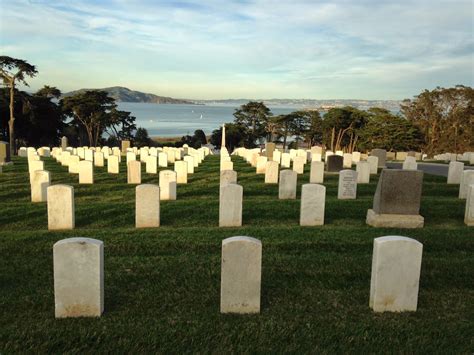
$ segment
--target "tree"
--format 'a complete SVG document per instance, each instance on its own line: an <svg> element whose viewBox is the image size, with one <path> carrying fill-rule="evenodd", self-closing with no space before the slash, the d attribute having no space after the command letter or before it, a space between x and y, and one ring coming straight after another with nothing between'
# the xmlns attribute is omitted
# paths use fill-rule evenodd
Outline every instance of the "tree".
<svg viewBox="0 0 474 355"><path fill-rule="evenodd" d="M422 148L423 138L421 131L414 124L403 117L398 116L383 108L370 108L368 111L369 117L363 130L359 131L360 140L359 138L358 148L365 150L370 150L376 148L381 148L393 151L419 150Z"/></svg>
<svg viewBox="0 0 474 355"><path fill-rule="evenodd" d="M89 142L89 146L96 146L105 129L111 124L109 112L116 107L115 100L107 95L107 91L91 90L90 91L80 92L72 96L65 97L61 100L60 105L64 113L72 117L76 124L79 123L86 131Z"/></svg>
<svg viewBox="0 0 474 355"><path fill-rule="evenodd" d="M474 135L474 88L459 85L452 88L444 88L438 87L431 91L425 90L412 100L406 99L401 106L401 111L406 118L420 128L425 137L425 151L430 155L445 151L458 152L471 150L474 144L472 138Z"/></svg>
<svg viewBox="0 0 474 355"><path fill-rule="evenodd" d="M203 145L207 144L207 139L205 134L203 130L201 129L199 129L195 131L194 134L195 145L199 148Z"/></svg>
<svg viewBox="0 0 474 355"><path fill-rule="evenodd" d="M367 112L359 110L353 107L348 106L341 108L332 108L325 114L322 123L324 143L333 151L346 149L344 150L351 152L355 149L358 139L358 133L364 126L368 116Z"/></svg>
<svg viewBox="0 0 474 355"><path fill-rule="evenodd" d="M132 140L136 129L135 121L137 117L131 116L131 112L117 110L116 108L112 108L107 116L107 120L105 130L109 135L109 137L114 137L114 141L128 140Z"/></svg>
<svg viewBox="0 0 474 355"><path fill-rule="evenodd" d="M136 132L134 139L134 145L138 147L151 146L152 141L149 136L148 131L144 128L139 127Z"/></svg>
<svg viewBox="0 0 474 355"><path fill-rule="evenodd" d="M238 110L237 108L233 114L235 118L234 123L244 128L246 132L245 147L254 147L256 140L265 136L265 129L268 118L272 115L268 107L262 102L257 102L251 101L243 105Z"/></svg>
<svg viewBox="0 0 474 355"><path fill-rule="evenodd" d="M10 117L8 124L10 141L10 152L12 156L16 153L15 140L15 131L14 101L15 87L18 82L27 86L26 77L32 78L38 73L35 66L30 64L24 60L20 59L12 58L8 56L0 56L0 75L3 80L4 85L10 89L9 111Z"/></svg>

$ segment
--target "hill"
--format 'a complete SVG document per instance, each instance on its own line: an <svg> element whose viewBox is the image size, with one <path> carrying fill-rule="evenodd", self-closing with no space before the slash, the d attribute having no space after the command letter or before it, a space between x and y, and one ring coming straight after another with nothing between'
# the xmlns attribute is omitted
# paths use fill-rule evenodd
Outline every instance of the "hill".
<svg viewBox="0 0 474 355"><path fill-rule="evenodd" d="M131 90L127 88L118 86L113 86L115 87L110 87L98 89L82 89L66 93L62 96L66 97L82 92L90 90L99 90L106 91L110 97L112 97L118 102L139 102L144 103L167 104L194 104L194 102L182 99L177 99L169 97L161 96L149 93L145 93L138 91Z"/></svg>

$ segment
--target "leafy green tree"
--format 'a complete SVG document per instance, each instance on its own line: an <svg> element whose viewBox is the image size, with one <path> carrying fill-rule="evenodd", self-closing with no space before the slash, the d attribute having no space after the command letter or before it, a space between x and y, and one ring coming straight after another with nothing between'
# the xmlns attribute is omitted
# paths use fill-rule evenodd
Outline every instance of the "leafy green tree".
<svg viewBox="0 0 474 355"><path fill-rule="evenodd" d="M132 140L136 129L135 121L137 117L131 116L131 112L123 111L112 108L107 115L107 120L105 130L109 135L115 137L115 140L118 142L122 140Z"/></svg>
<svg viewBox="0 0 474 355"><path fill-rule="evenodd" d="M347 149L346 151L351 152L354 150L357 144L359 131L363 128L367 120L368 116L367 112L348 106L341 108L332 108L325 114L322 122L323 134L323 139L326 146L329 146L332 151Z"/></svg>
<svg viewBox="0 0 474 355"><path fill-rule="evenodd" d="M207 138L203 130L201 129L199 129L195 131L194 134L195 145L199 148L203 145L207 144Z"/></svg>
<svg viewBox="0 0 474 355"><path fill-rule="evenodd" d="M152 145L152 141L150 137L149 136L148 131L144 128L139 127L137 130L133 141L135 146L140 147L150 146Z"/></svg>
<svg viewBox="0 0 474 355"><path fill-rule="evenodd" d="M38 73L35 66L30 64L24 60L14 58L7 56L0 56L0 77L2 78L4 85L10 89L9 112L9 116L10 118L8 123L10 142L10 152L12 156L16 154L15 137L15 126L14 103L15 87L18 82L27 86L26 77L32 78Z"/></svg>
<svg viewBox="0 0 474 355"><path fill-rule="evenodd" d="M80 125L85 129L89 142L89 146L96 146L104 131L110 124L110 111L116 108L115 100L107 95L107 91L91 90L89 91L81 92L74 95L63 98L60 102L60 105L64 113L72 118L74 123Z"/></svg>
<svg viewBox="0 0 474 355"><path fill-rule="evenodd" d="M272 115L269 108L262 102L257 102L251 101L243 105L240 108L235 110L234 114L234 123L244 128L245 128L245 141L244 143L246 147L254 147L257 139L265 137L266 133L266 125L269 117Z"/></svg>
<svg viewBox="0 0 474 355"><path fill-rule="evenodd" d="M401 106L401 111L405 117L419 127L425 137L425 152L431 155L441 152L450 151L455 153L472 150L474 147L474 143L472 137L474 137L474 89L463 85L459 85L452 88L444 88L438 87L431 91L425 90L412 100L406 99Z"/></svg>
<svg viewBox="0 0 474 355"><path fill-rule="evenodd" d="M369 117L363 130L359 131L360 137L358 147L363 150L370 150L376 148L381 148L393 151L397 151L418 150L422 149L423 140L423 136L420 130L413 123L402 117L393 114L388 110L381 108L370 108L368 111Z"/></svg>
<svg viewBox="0 0 474 355"><path fill-rule="evenodd" d="M226 146L229 151L233 150L237 147L243 146L246 140L247 136L247 132L246 128L240 125L233 123L225 123L226 131ZM213 131L210 139L210 143L219 148L221 144L222 132L222 126L218 129Z"/></svg>

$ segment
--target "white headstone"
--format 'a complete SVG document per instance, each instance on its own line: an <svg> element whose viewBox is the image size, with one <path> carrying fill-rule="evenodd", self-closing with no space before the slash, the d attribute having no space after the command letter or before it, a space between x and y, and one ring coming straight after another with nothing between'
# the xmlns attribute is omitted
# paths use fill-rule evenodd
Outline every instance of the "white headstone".
<svg viewBox="0 0 474 355"><path fill-rule="evenodd" d="M47 200L48 222L48 230L59 230L74 229L75 225L75 216L74 193L74 188L71 186L59 184L50 186L47 189Z"/></svg>
<svg viewBox="0 0 474 355"><path fill-rule="evenodd" d="M464 168L464 163L455 161L451 161L449 164L448 174L447 183L450 184L460 184L461 180L462 173Z"/></svg>
<svg viewBox="0 0 474 355"><path fill-rule="evenodd" d="M349 170L352 166L352 154L350 153L344 153L343 156L343 168L348 168Z"/></svg>
<svg viewBox="0 0 474 355"><path fill-rule="evenodd" d="M187 173L190 174L194 174L194 157L187 155L188 156L184 156L183 161L185 161L187 164Z"/></svg>
<svg viewBox="0 0 474 355"><path fill-rule="evenodd" d="M242 225L242 213L243 191L243 187L237 184L227 184L220 187L219 219L219 227L238 227Z"/></svg>
<svg viewBox="0 0 474 355"><path fill-rule="evenodd" d="M157 174L157 166L158 160L156 156L152 155L148 155L145 162L146 164L146 173L149 174Z"/></svg>
<svg viewBox="0 0 474 355"><path fill-rule="evenodd" d="M416 311L417 305L423 245L414 239L398 236L387 236L374 239L369 306L376 312L383 312L387 311L392 312Z"/></svg>
<svg viewBox="0 0 474 355"><path fill-rule="evenodd" d="M260 155L257 159L256 166L256 173L259 174L265 174L265 169L267 161L267 157L261 156Z"/></svg>
<svg viewBox="0 0 474 355"><path fill-rule="evenodd" d="M158 166L161 167L168 167L168 157L167 153L163 152L159 152L158 155Z"/></svg>
<svg viewBox="0 0 474 355"><path fill-rule="evenodd" d="M366 161L360 161L356 163L357 181L357 183L361 184L365 184L370 182L370 164Z"/></svg>
<svg viewBox="0 0 474 355"><path fill-rule="evenodd" d="M127 163L127 180L128 184L141 184L141 162L138 160L132 160Z"/></svg>
<svg viewBox="0 0 474 355"><path fill-rule="evenodd" d="M339 173L338 195L338 199L356 199L357 191L357 172L353 170L341 170Z"/></svg>
<svg viewBox="0 0 474 355"><path fill-rule="evenodd" d="M175 171L167 170L162 170L159 174L160 199L161 200L176 200L177 175Z"/></svg>
<svg viewBox="0 0 474 355"><path fill-rule="evenodd" d="M104 167L104 153L102 152L94 152L94 166L99 167Z"/></svg>
<svg viewBox="0 0 474 355"><path fill-rule="evenodd" d="M187 167L188 163L184 161L175 161L174 166L174 171L176 172L177 176L177 183L180 184L187 184L187 179L188 169Z"/></svg>
<svg viewBox="0 0 474 355"><path fill-rule="evenodd" d="M87 238L71 238L61 240L55 243L53 247L54 281L55 309L55 318L78 317L99 317L103 313L104 307L104 268L103 243L98 240Z"/></svg>
<svg viewBox="0 0 474 355"><path fill-rule="evenodd" d="M313 184L320 184L324 182L324 173L325 167L323 162L321 161L312 161L310 167L310 180L309 182Z"/></svg>
<svg viewBox="0 0 474 355"><path fill-rule="evenodd" d="M468 186L467 195L465 210L465 216L464 221L467 226L474 226L474 184Z"/></svg>
<svg viewBox="0 0 474 355"><path fill-rule="evenodd" d="M292 170L280 170L279 193L279 199L296 199L297 177L297 173Z"/></svg>
<svg viewBox="0 0 474 355"><path fill-rule="evenodd" d="M281 158L281 168L290 168L291 164L291 158L289 153L282 153Z"/></svg>
<svg viewBox="0 0 474 355"><path fill-rule="evenodd" d="M51 181L51 176L49 171L38 170L33 173L33 179L31 185L31 202L47 202L47 189L50 185Z"/></svg>
<svg viewBox="0 0 474 355"><path fill-rule="evenodd" d="M135 214L136 228L145 228L160 227L160 190L159 186L152 184L144 184L136 186L136 199Z"/></svg>
<svg viewBox="0 0 474 355"><path fill-rule="evenodd" d="M237 183L237 172L232 170L224 170L220 172L220 186L221 186L232 183Z"/></svg>
<svg viewBox="0 0 474 355"><path fill-rule="evenodd" d="M268 184L276 184L278 183L279 171L279 165L277 162L273 161L267 161L265 169L265 183Z"/></svg>
<svg viewBox="0 0 474 355"><path fill-rule="evenodd" d="M459 194L459 198L462 199L466 199L467 197L468 192L468 188L470 185L474 185L474 170L466 170L462 172Z"/></svg>
<svg viewBox="0 0 474 355"><path fill-rule="evenodd" d="M369 156L367 159L368 164L369 162L370 168L370 174L377 174L378 164L378 157L376 156Z"/></svg>
<svg viewBox="0 0 474 355"><path fill-rule="evenodd" d="M405 159L405 160L402 167L403 170L416 170L418 169L417 165L416 158L412 156L407 156Z"/></svg>
<svg viewBox="0 0 474 355"><path fill-rule="evenodd" d="M262 245L259 240L249 237L231 237L222 241L221 288L221 292L220 313L260 313L261 274L262 256Z"/></svg>
<svg viewBox="0 0 474 355"><path fill-rule="evenodd" d="M118 174L119 172L119 157L115 155L110 155L107 161L107 169L108 173L114 174Z"/></svg>
<svg viewBox="0 0 474 355"><path fill-rule="evenodd" d="M325 204L326 190L325 186L318 184L303 184L302 187L301 201L300 216L300 226L313 226L324 225Z"/></svg>

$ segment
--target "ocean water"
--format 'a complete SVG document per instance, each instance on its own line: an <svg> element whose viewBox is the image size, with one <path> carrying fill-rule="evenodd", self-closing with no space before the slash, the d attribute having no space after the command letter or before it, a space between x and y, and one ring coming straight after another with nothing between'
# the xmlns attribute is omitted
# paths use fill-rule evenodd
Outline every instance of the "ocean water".
<svg viewBox="0 0 474 355"><path fill-rule="evenodd" d="M218 129L223 123L232 122L234 119L233 113L237 107L231 106L197 105L160 104L136 103L118 102L118 110L129 111L136 119L136 126L146 128L150 136L173 137L175 136L192 135L196 129L202 129L207 134L211 134L213 130ZM298 109L294 107L279 107L269 107L274 115L287 114Z"/></svg>

